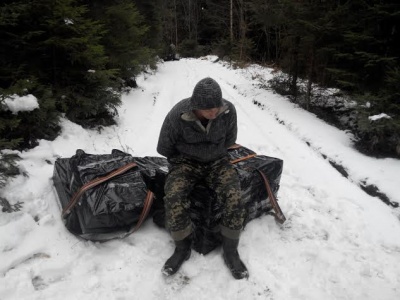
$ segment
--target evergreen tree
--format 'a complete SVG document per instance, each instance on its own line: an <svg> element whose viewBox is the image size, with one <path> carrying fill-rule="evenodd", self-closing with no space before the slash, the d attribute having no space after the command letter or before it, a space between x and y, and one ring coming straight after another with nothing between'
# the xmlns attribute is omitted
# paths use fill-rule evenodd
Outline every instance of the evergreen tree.
<svg viewBox="0 0 400 300"><path fill-rule="evenodd" d="M400 146L399 129L400 120L398 96L399 92L398 84L392 84L399 79L397 71L400 67L399 54L400 49L397 42L400 37L397 26L400 22L400 5L393 1L350 1L338 6L331 16L332 21L330 30L331 35L335 37L334 42L330 46L332 59L327 69L332 80L342 89L348 92L359 103L357 128L355 133L358 138L357 144L360 149L372 154L383 153L394 155L400 155L399 146ZM369 117L382 113L388 114L390 118L384 118L378 121L371 121Z"/></svg>
<svg viewBox="0 0 400 300"><path fill-rule="evenodd" d="M276 40L277 58L276 62L289 76L282 83L282 78L275 78L273 83L286 93L290 93L295 100L299 100L298 79L308 79L305 94L306 106L310 108L310 101L312 94L312 86L314 82L320 85L340 88L359 103L358 121L355 133L359 139L358 146L370 153L385 152L399 155L400 145L398 134L399 117L398 112L398 84L389 84L398 81L399 57L400 50L397 42L399 38L400 5L393 1L369 1L365 0L345 1L294 1L290 0L274 1L262 1L254 0L251 7L252 17L251 37L253 41L261 35L260 41L265 41L271 44L268 28L279 25L279 39ZM271 49L258 43L256 55L260 57L271 57ZM369 117L386 111L391 118L384 118L376 122L371 122ZM268 52L260 55L259 51Z"/></svg>
<svg viewBox="0 0 400 300"><path fill-rule="evenodd" d="M116 70L107 67L108 58L100 41L105 34L104 26L97 21L90 20L87 7L80 5L74 0L53 1L47 0L35 1L35 6L41 14L39 26L44 32L40 37L38 51L43 57L36 69L47 70L41 78L44 82L48 82L52 85L59 109L70 119L85 126L91 126L99 124L105 125L113 123L112 117L115 113L115 109L120 103L119 94L115 92L116 85L115 80Z"/></svg>
<svg viewBox="0 0 400 300"><path fill-rule="evenodd" d="M145 23L144 19L132 1L128 0L118 0L114 1L92 1L90 8L90 15L97 20L99 20L106 30L101 41L108 59L106 65L107 67L116 71L115 75L117 80L122 81L122 85L131 84L137 74L144 70L147 66L155 67L155 61L156 51L150 48L146 42L149 27Z"/></svg>
<svg viewBox="0 0 400 300"><path fill-rule="evenodd" d="M30 2L26 1L8 1L0 7L1 11L0 16L0 36L1 50L0 61L0 91L2 99L10 95L17 95L22 96L28 94L32 94L38 99L40 110L35 110L31 112L22 113L15 115L3 108L1 114L2 123L7 124L4 128L8 128L2 132L2 138L8 141L19 141L11 143L10 148L20 148L36 146L35 140L41 138L54 138L58 132L58 114L55 109L55 101L54 97L49 96L49 88L39 82L38 77L41 70L36 70L31 66L42 57L36 57L35 46L38 45L32 43L41 32L35 28L35 24L31 22L30 16L32 7Z"/></svg>
<svg viewBox="0 0 400 300"><path fill-rule="evenodd" d="M281 39L280 41L281 32L285 29L286 20L284 12L284 3L277 0L254 0L249 3L250 22L249 25L250 26L249 37L254 41L255 47L254 57L253 58L259 61L269 63L278 63L281 52Z"/></svg>
<svg viewBox="0 0 400 300"><path fill-rule="evenodd" d="M151 49L154 49L159 55L161 50L163 42L162 29L162 4L164 0L155 0L151 1L143 0L133 0L136 6L143 18L144 23L148 29L142 39L144 44Z"/></svg>
<svg viewBox="0 0 400 300"><path fill-rule="evenodd" d="M54 98L46 96L47 89L39 84L35 73L30 70L28 66L31 60L38 59L37 57L29 55L29 40L33 39L39 34L29 21L29 17L31 10L31 3L28 1L4 1L0 7L0 121L0 186L4 185L8 177L18 174L18 169L16 165L17 155L4 151L7 149L21 149L36 146L36 139L45 138L51 139L55 137L59 129L57 125L58 121L58 114L55 109L55 102ZM38 100L40 108L29 112L21 112L14 114L9 110L5 104L6 99L26 95L29 94L34 94Z"/></svg>
<svg viewBox="0 0 400 300"><path fill-rule="evenodd" d="M110 122L113 111L120 102L119 95L112 90L115 85L115 70L107 68L106 64L108 59L100 42L105 31L99 22L91 20L87 15L87 8L74 0L53 1L49 0L40 0L36 1L12 1L8 4L2 6L2 10L6 16L2 33L5 35L5 58L2 62L10 72L2 73L2 87L7 88L15 81L33 78L37 83L37 90L29 91L39 99L40 113L36 118L45 120L47 124L39 123L35 127L52 128L51 124L56 123L56 110L65 113L70 119L83 125L106 124ZM49 109L49 115L44 118L45 109Z"/></svg>
<svg viewBox="0 0 400 300"><path fill-rule="evenodd" d="M200 22L201 26L199 29L198 36L198 40L199 44L206 45L221 45L221 51L226 52L229 50L229 46L230 40L228 34L230 31L230 4L229 0L217 1L208 0L203 2L201 7Z"/></svg>

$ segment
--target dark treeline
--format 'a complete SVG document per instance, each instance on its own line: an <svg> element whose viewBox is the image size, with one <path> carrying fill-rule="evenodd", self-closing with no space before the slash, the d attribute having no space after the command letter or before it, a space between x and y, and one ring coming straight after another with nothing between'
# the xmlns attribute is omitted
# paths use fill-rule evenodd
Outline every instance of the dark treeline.
<svg viewBox="0 0 400 300"><path fill-rule="evenodd" d="M59 0L2 0L0 8L0 149L24 149L35 146L38 138L54 139L59 132L59 119L61 115L85 127L113 125L113 117L120 102L120 95L127 87L135 87L135 76L148 69L156 67L157 57L166 57L172 43L182 57L192 57L211 54L239 63L258 62L282 71L271 83L275 90L287 96L307 109L315 111L315 87L336 88L345 96L357 102L352 112L353 120L350 126L356 137L357 145L367 153L400 156L400 81L399 44L400 5L395 0L389 1L356 0L352 1L330 0L310 1L294 0ZM11 113L4 104L5 99L13 95L23 96L32 93L38 100L40 108L29 112ZM10 167L14 158L3 153L1 157L0 174L16 171ZM367 117L384 112L391 117L372 122Z"/></svg>
<svg viewBox="0 0 400 300"><path fill-rule="evenodd" d="M400 157L400 2L393 0L334 0L217 0L190 1L176 0L167 2L166 10L169 17L163 20L163 29L164 39L177 44L178 51L185 56L212 53L239 62L259 62L283 71L285 76L277 74L270 84L276 91L289 97L303 107L344 129L348 129L354 133L356 145L362 151L372 155ZM317 88L336 88L339 92L333 96L350 99L357 104L352 107L345 107L341 104L321 109L321 98ZM368 117L386 112L389 117L372 122Z"/></svg>
<svg viewBox="0 0 400 300"><path fill-rule="evenodd" d="M59 119L61 115L85 127L114 124L113 117L120 102L120 95L124 88L135 85L135 76L147 68L155 66L155 59L160 41L154 41L147 13L142 13L133 1L83 0L2 0L0 4L0 150L9 149L26 149L36 145L38 139L54 139L59 133ZM40 108L29 112L25 111L14 114L7 109L5 100L16 95L23 96L28 94L36 96ZM4 184L6 176L13 175L18 171L15 167L15 155L6 154L3 150L0 156L0 186ZM142 0L144 9L152 8Z"/></svg>

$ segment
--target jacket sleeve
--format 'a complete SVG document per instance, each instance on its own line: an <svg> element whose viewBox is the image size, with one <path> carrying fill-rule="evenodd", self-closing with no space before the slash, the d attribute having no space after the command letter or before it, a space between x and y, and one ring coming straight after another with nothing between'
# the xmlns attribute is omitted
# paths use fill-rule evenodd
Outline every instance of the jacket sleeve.
<svg viewBox="0 0 400 300"><path fill-rule="evenodd" d="M238 129L237 128L237 116L235 107L232 104L229 108L227 129L227 133L225 143L225 147L228 148L236 143Z"/></svg>
<svg viewBox="0 0 400 300"><path fill-rule="evenodd" d="M168 114L165 119L161 128L157 148L157 152L162 155L169 159L177 154L177 151L175 147L178 137L176 130L172 125L170 119L170 115Z"/></svg>

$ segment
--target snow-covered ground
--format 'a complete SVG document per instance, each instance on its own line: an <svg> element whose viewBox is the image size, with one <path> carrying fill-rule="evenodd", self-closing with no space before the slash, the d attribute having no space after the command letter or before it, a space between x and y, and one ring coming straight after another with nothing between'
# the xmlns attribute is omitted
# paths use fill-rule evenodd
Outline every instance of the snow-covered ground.
<svg viewBox="0 0 400 300"><path fill-rule="evenodd" d="M269 299L280 300L305 299L400 300L400 210L386 205L377 198L367 195L359 186L360 182L375 185L393 201L400 203L399 183L400 161L393 159L377 159L364 156L353 149L350 135L327 124L279 96L258 87L258 79L266 80L272 77L270 70L255 65L244 69L234 69L220 62L213 63L213 56L202 59L186 59L161 64L155 74L142 76L138 80L139 88L123 96L123 104L119 110L118 125L100 131L86 130L67 120L62 121L62 134L53 142L44 140L34 149L21 153L23 159L18 163L28 176L20 176L11 181L0 193L12 203L23 202L21 211L10 213L0 212L0 299L108 299ZM283 226L277 225L271 216L264 216L249 223L243 232L239 251L250 272L249 280L234 280L225 266L219 248L205 256L194 252L176 276L167 280L161 275L160 268L173 251L174 246L167 232L159 228L149 219L138 232L124 239L101 243L83 241L70 234L63 225L52 179L54 163L57 157L72 157L77 149L96 154L110 153L114 147L136 156L157 156L156 145L161 124L168 110L181 99L190 96L194 86L201 78L211 76L220 83L224 97L237 105L239 133L237 142L261 154L284 159L284 167L279 194L280 205L288 220ZM343 166L349 175L345 178L329 164L329 160Z"/></svg>

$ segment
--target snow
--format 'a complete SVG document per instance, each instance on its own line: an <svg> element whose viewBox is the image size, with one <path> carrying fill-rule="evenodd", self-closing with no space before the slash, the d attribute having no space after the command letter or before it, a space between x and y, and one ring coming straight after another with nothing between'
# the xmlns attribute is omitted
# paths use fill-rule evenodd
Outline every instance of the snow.
<svg viewBox="0 0 400 300"><path fill-rule="evenodd" d="M62 133L55 141L41 140L36 148L21 153L20 167L29 175L14 178L0 193L12 203L24 202L20 212L0 213L0 299L190 299L319 299L400 299L400 234L399 209L385 205L382 201L365 193L359 186L361 182L375 185L394 202L400 203L400 195L397 191L400 161L395 159L378 159L365 156L353 149L350 135L327 124L280 96L259 87L258 81L265 82L272 77L271 70L253 65L243 69L235 69L223 62L213 63L215 57L188 59L160 64L157 73L143 75L136 81L140 87L123 96L116 126L105 128L101 131L87 130L67 120L62 120ZM79 239L67 231L62 222L52 179L54 161L59 157L71 157L78 148L90 153L105 154L116 148L136 156L157 156L156 145L161 124L168 110L180 100L191 95L194 86L201 78L211 76L220 83L224 97L234 103L237 109L239 133L237 142L261 154L284 159L284 166L279 194L279 203L288 220L280 227L271 216L264 216L250 222L243 231L239 251L251 274L248 280L234 280L225 266L219 248L204 256L194 252L175 277L164 279L160 271L162 266L173 251L173 244L166 230L157 227L149 218L140 230L127 238L103 243L95 243ZM328 161L342 165L349 175L345 179Z"/></svg>
<svg viewBox="0 0 400 300"><path fill-rule="evenodd" d="M16 114L21 111L31 111L37 108L39 108L39 105L36 97L31 94L23 96L13 95L9 96L4 99L4 103L8 109L9 110L14 114Z"/></svg>
<svg viewBox="0 0 400 300"><path fill-rule="evenodd" d="M380 113L382 114L371 116L370 115L368 119L371 121L374 121L379 120L383 118L385 118L390 119L391 117L384 113Z"/></svg>
<svg viewBox="0 0 400 300"><path fill-rule="evenodd" d="M71 19L66 18L65 20L64 18L64 23L67 25L73 25L74 23L75 22Z"/></svg>

